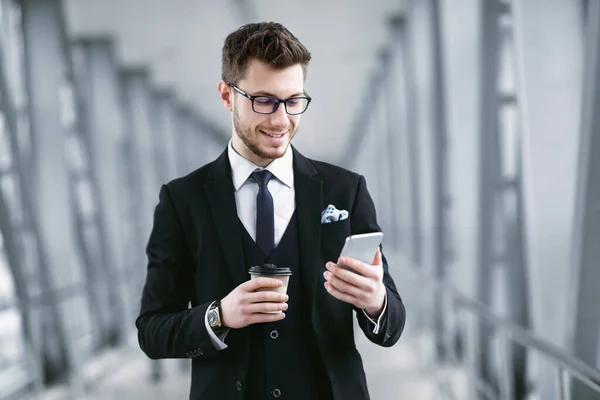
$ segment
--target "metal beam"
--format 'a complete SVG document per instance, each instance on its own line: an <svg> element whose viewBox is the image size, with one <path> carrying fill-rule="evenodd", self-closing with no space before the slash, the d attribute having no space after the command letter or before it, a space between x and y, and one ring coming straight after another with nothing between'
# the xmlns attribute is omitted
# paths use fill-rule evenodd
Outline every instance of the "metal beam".
<svg viewBox="0 0 600 400"><path fill-rule="evenodd" d="M377 161L379 174L379 178L384 183L381 187L380 199L381 203L378 212L387 217L380 221L382 230L386 232L386 237L384 241L387 245L397 247L399 243L398 226L394 223L397 210L396 188L399 183L399 171L395 148L397 137L400 133L398 129L399 125L394 123L396 110L392 101L395 89L392 82L393 56L391 49L384 48L379 55L383 67L387 72L381 95L376 99L377 105L374 117L379 126L375 131L379 148L374 154L378 154Z"/></svg>
<svg viewBox="0 0 600 400"><path fill-rule="evenodd" d="M91 268L90 275L99 299L96 306L106 308L99 311L100 315L105 315L102 330L104 344L113 345L122 341L126 334L125 326L132 316L131 304L126 304L125 297L126 289L120 276L123 264L122 260L120 202L115 193L122 193L123 182L121 178L118 145L123 136L120 109L118 105L117 77L111 43L106 37L102 39L82 40L75 43L72 50L76 83L79 129L78 135L85 155L88 160L87 165L81 172L86 178L93 193L93 214L87 217L77 213L82 231L88 221L89 228L93 229L95 238L81 243L81 247L88 247L87 257L93 256L86 263L86 268ZM94 252L99 254L93 257Z"/></svg>
<svg viewBox="0 0 600 400"><path fill-rule="evenodd" d="M448 143L446 109L446 101L444 71L444 57L442 41L442 31L439 0L431 0L431 13L432 63L433 72L432 77L432 93L433 135L433 177L434 181L433 188L434 208L433 215L434 233L435 231L433 266L437 277L442 280L448 279L450 275L448 271L449 263L448 255L450 250L448 241L449 227L448 221L450 204L448 186ZM444 311L444 299L440 297L436 299L436 315L435 319L437 340L437 353L438 359L442 360L447 357L446 338L448 327L447 317Z"/></svg>
<svg viewBox="0 0 600 400"><path fill-rule="evenodd" d="M380 53L382 66L387 72L383 86L383 92L378 100L381 117L375 117L381 119L381 132L376 133L380 136L380 142L383 147L377 154L381 164L380 177L387 184L383 185L387 193L383 194L384 206L379 212L387 217L381 221L382 225L386 232L386 244L395 248L399 248L402 240L401 227L398 223L401 210L401 203L399 199L399 190L402 184L400 162L398 155L398 150L400 138L404 133L401 126L398 122L398 91L394 74L396 53L394 48L386 48Z"/></svg>
<svg viewBox="0 0 600 400"><path fill-rule="evenodd" d="M354 127L353 131L349 133L349 138L347 142L351 144L340 158L338 164L342 166L350 167L354 164L356 151L363 145L363 140L367 139L368 126L370 122L370 118L378 102L372 100L371 107L366 107L362 104L357 109L355 121L352 125ZM379 64L366 85L366 93L364 98L377 99L385 79L386 72Z"/></svg>
<svg viewBox="0 0 600 400"><path fill-rule="evenodd" d="M31 304L25 272L24 257L20 250L22 249L17 242L13 224L10 217L9 201L3 193L2 187L0 187L0 237L2 241L2 246L14 284L16 299L16 306L22 318L22 331L24 335L24 342L31 352L35 354L39 351L40 345L36 341L36 337L33 331L35 328L30 309ZM39 357L27 357L27 352L20 352L19 356L26 358L22 361L29 374L27 379L34 383L34 386L38 392L43 387L41 369L41 363ZM8 368L14 368L15 364L9 363ZM0 99L0 114L2 114L2 105ZM0 64L0 74L2 68ZM2 180L0 180L0 185L2 185Z"/></svg>
<svg viewBox="0 0 600 400"><path fill-rule="evenodd" d="M41 232L36 239L42 291L50 300L45 309L35 310L43 319L43 324L50 328L43 331L45 372L46 381L54 381L69 378L76 395L79 389L78 355L68 343L73 343L74 339L64 323L65 312L58 312L59 305L53 295L53 290L64 282L57 282L56 277L61 275L78 276L80 271L72 252L73 235L65 153L66 134L63 120L70 117L67 109L62 108L60 94L64 94L69 77L65 30L61 0L22 0L22 5L28 100L35 161L33 181L36 195L30 198L26 195L21 199L26 202L33 201L28 205L32 213L29 226L33 232Z"/></svg>
<svg viewBox="0 0 600 400"><path fill-rule="evenodd" d="M418 136L416 112L417 94L414 71L414 56L411 37L413 26L413 21L399 14L391 21L394 40L398 54L397 59L401 60L396 70L397 88L400 92L400 115L404 121L399 121L405 129L407 151L403 152L408 158L408 173L403 175L408 177L409 181L407 185L410 199L409 214L410 258L416 267L423 267L422 248L423 235L421 217L421 204L419 200L421 193L420 150Z"/></svg>
<svg viewBox="0 0 600 400"><path fill-rule="evenodd" d="M576 311L567 308L568 283L573 274L571 263L571 247L573 235L578 150L580 137L573 133L578 131L581 123L581 92L583 72L583 34L579 1L553 0L551 8L544 0L511 0L517 55L517 74L520 106L525 109L522 134L523 190L527 265L531 276L529 301L532 308L532 328L542 336L561 346L565 346L570 317ZM556 397L555 368L541 358L537 364L536 384L539 397L544 399Z"/></svg>
<svg viewBox="0 0 600 400"><path fill-rule="evenodd" d="M476 282L477 288L476 293L479 301L490 308L492 303L492 269L494 264L493 231L495 219L495 211L494 207L496 184L500 179L499 140L499 123L497 97L497 90L499 71L499 35L498 26L499 6L497 0L485 1L481 2L481 11L480 26L481 32L480 55L480 117L479 180L479 198L477 260ZM487 325L480 323L477 337L479 353L477 361L480 374L482 380L493 387L497 394L499 390L499 383L494 371L490 357L491 349L491 330Z"/></svg>
<svg viewBox="0 0 600 400"><path fill-rule="evenodd" d="M139 223L140 234L139 238L138 251L142 253L151 230L152 215L154 211L156 195L159 189L152 161L153 149L153 128L151 124L151 108L152 100L150 96L150 79L149 72L143 68L126 68L121 71L121 76L124 116L126 120L125 132L127 136L129 161L127 167L132 174L130 183L137 182L132 189L138 204L136 212Z"/></svg>
<svg viewBox="0 0 600 400"><path fill-rule="evenodd" d="M529 301L529 279L525 254L524 219L522 181L521 136L526 127L525 97L523 88L518 83L516 91L508 93L500 93L500 85L513 71L502 70L499 65L514 66L515 53L512 41L514 24L510 7L502 2L489 0L483 6L482 65L481 86L482 109L481 113L480 172L480 207L478 291L479 300L490 307L495 303L500 310L525 328L530 326ZM479 329L479 364L483 378L501 397L520 399L527 398L526 375L526 364L527 354L523 348L504 340L500 341L504 356L491 357L496 349L492 344L487 325ZM516 133L507 129L506 111L516 111L521 121ZM517 136L513 148L507 145L511 135ZM517 160L515 165L508 164L508 160ZM506 97L514 100L509 103L505 102Z"/></svg>
<svg viewBox="0 0 600 400"><path fill-rule="evenodd" d="M154 180L149 162L150 157L149 136L150 132L146 93L148 81L147 71L136 68L119 69L119 76L120 96L123 120L123 137L120 143L120 150L122 171L126 185L123 189L125 213L122 220L124 239L124 273L126 277L125 281L130 294L130 300L136 304L139 300L138 296L142 289L144 279L143 274L144 270L138 267L147 263L144 251L150 231L154 205L158 188L154 187Z"/></svg>
<svg viewBox="0 0 600 400"><path fill-rule="evenodd" d="M524 82L516 80L511 89L505 88L498 90L497 97L499 112L502 117L500 146L504 148L499 154L505 154L501 161L502 175L498 183L496 203L501 204L500 237L503 242L499 249L502 260L498 265L504 266L503 279L498 286L503 298L506 315L516 323L528 329L532 326L530 299L530 272L527 257L529 248L526 236L525 209L526 192L524 186L523 138L528 128L528 118ZM524 347L503 339L501 345L504 351L504 358L498 361L504 366L502 375L503 383L502 395L522 399L529 397L529 389L527 381L528 354ZM500 51L502 59L499 63L507 68L500 71L501 77L497 82L507 81L510 76L518 75L517 62L518 52L514 37L518 31L515 27L516 21L511 5L501 3L501 12L498 24L501 42ZM518 123L511 129L508 115L516 115ZM509 137L514 137L514 146L510 145Z"/></svg>
<svg viewBox="0 0 600 400"><path fill-rule="evenodd" d="M11 36L9 31L8 37L0 35L0 118L3 122L0 126L0 145L4 154L2 168L0 172L0 234L2 242L2 246L14 284L17 306L22 317L22 327L25 341L31 349L39 350L40 345L36 342L34 332L34 324L30 310L30 287L27 277L27 269L23 245L19 241L15 226L15 215L26 215L19 206L21 190L20 184L24 181L18 178L18 172L22 172L21 163L21 154L16 140L17 136L16 130L18 125L17 108L15 104L15 95L9 89L7 82L22 82L13 76L8 75L6 51L3 44L19 38ZM26 360L29 368L30 378L38 389L42 386L40 368L40 360L36 357L30 357ZM23 60L19 59L16 64L21 65ZM4 13L14 11L4 9Z"/></svg>
<svg viewBox="0 0 600 400"><path fill-rule="evenodd" d="M600 257L600 211L600 201L600 1L590 2L587 23L585 55L585 67L579 151L579 160L575 212L575 220L572 264L574 268L574 284L571 291L575 298L573 317L574 322L569 344L575 356L592 366L600 365L600 308L598 304L600 273L599 261ZM600 399L600 395L574 379L571 389L572 399Z"/></svg>

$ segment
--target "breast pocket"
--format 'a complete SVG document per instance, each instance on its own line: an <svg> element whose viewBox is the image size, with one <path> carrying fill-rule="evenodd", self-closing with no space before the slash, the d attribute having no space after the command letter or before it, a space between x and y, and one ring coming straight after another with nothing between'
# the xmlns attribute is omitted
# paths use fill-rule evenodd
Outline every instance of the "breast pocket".
<svg viewBox="0 0 600 400"><path fill-rule="evenodd" d="M331 261L336 262L340 254L346 239L351 234L351 226L349 218L344 220L329 223L321 225L321 244L322 254L325 261Z"/></svg>

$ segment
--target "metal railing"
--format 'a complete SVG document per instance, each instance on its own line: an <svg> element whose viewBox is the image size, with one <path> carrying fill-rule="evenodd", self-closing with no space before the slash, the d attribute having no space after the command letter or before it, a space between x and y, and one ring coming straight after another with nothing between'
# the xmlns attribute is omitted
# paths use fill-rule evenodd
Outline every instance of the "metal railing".
<svg viewBox="0 0 600 400"><path fill-rule="evenodd" d="M600 396L600 370L585 363L579 359L570 355L564 350L504 317L498 315L484 304L465 295L451 285L436 278L426 271L408 266L409 262L404 264L403 270L408 270L419 281L420 297L426 285L430 286L433 291L442 295L451 302L450 308L456 313L464 310L471 316L475 317L478 323L485 323L493 331L502 335L503 343L504 360L510 360L511 344L519 344L527 350L532 350L553 365L555 376L556 400L568 400L572 398L569 385L572 378L577 379L593 390ZM482 394L491 399L513 399L514 395L510 377L505 373L499 388L495 390L489 383L482 380L475 374L473 383L478 394ZM454 355L450 355L451 363L456 366L465 365ZM444 341L450 341L447 337Z"/></svg>

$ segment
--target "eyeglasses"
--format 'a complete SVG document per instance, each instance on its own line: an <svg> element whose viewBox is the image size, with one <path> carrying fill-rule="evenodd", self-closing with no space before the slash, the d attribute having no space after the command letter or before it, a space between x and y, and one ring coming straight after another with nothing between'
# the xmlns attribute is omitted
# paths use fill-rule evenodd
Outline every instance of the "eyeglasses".
<svg viewBox="0 0 600 400"><path fill-rule="evenodd" d="M243 96L251 100L253 111L260 114L271 114L275 112L281 103L283 103L287 114L292 115L298 115L304 113L313 99L305 93L305 96L292 97L285 100L270 96L253 96L248 94L233 84L228 83L233 89Z"/></svg>

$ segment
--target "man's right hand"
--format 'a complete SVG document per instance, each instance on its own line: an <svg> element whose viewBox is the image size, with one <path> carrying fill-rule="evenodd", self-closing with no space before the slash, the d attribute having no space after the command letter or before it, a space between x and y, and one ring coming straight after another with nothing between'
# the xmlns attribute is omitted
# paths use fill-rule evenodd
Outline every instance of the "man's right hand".
<svg viewBox="0 0 600 400"><path fill-rule="evenodd" d="M260 277L241 284L221 300L220 306L223 320L222 323L224 327L237 329L245 327L252 324L278 321L286 318L284 313L269 314L268 312L280 311L287 310L288 306L287 304L288 296L274 291L256 291L259 289L277 288L283 284L280 280L271 278Z"/></svg>

